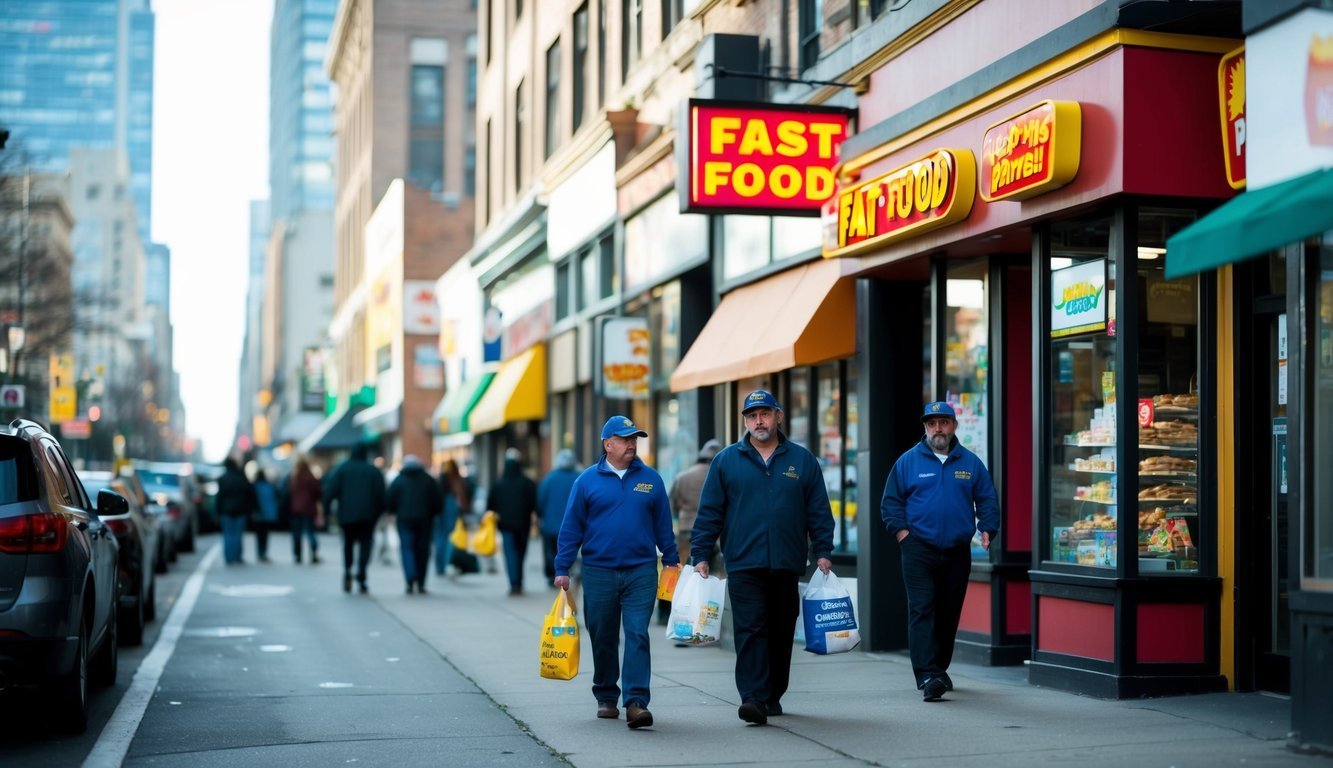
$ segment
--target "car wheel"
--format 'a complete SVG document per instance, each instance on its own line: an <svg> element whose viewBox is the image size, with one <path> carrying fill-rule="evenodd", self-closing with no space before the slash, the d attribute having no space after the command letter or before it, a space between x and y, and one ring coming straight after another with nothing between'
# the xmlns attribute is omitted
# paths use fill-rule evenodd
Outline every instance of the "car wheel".
<svg viewBox="0 0 1333 768"><path fill-rule="evenodd" d="M144 617L146 621L151 621L156 620L156 583L155 578L151 578L144 611Z"/></svg>
<svg viewBox="0 0 1333 768"><path fill-rule="evenodd" d="M51 699L59 714L59 721L63 729L71 733L82 733L87 730L88 718L88 633L87 619L83 618L80 622L77 649L72 668L55 680L51 690Z"/></svg>
<svg viewBox="0 0 1333 768"><path fill-rule="evenodd" d="M118 611L112 610L109 615L107 631L95 657L89 666L90 678L95 685L105 687L114 685L118 669Z"/></svg>
<svg viewBox="0 0 1333 768"><path fill-rule="evenodd" d="M119 644L132 647L141 645L143 641L144 624L146 620L144 600L141 596L134 606L120 611L126 625L119 637Z"/></svg>

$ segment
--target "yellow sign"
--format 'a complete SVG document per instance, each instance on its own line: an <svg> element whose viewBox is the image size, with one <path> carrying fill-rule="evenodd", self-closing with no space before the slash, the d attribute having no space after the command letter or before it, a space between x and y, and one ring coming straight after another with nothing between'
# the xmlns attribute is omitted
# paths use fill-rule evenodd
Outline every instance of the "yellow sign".
<svg viewBox="0 0 1333 768"><path fill-rule="evenodd" d="M52 387L49 402L49 421L54 424L58 424L74 420L77 415L77 395L75 385Z"/></svg>

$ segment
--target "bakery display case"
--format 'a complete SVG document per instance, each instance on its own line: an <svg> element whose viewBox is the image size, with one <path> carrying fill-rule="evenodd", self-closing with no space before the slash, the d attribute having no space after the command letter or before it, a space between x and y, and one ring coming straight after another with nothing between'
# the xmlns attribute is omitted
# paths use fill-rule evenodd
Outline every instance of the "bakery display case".
<svg viewBox="0 0 1333 768"><path fill-rule="evenodd" d="M1199 572L1198 548L1194 537L1199 530L1198 477L1198 395L1193 393L1161 394L1141 399L1139 404L1137 541L1140 572L1146 573L1166 571Z"/></svg>

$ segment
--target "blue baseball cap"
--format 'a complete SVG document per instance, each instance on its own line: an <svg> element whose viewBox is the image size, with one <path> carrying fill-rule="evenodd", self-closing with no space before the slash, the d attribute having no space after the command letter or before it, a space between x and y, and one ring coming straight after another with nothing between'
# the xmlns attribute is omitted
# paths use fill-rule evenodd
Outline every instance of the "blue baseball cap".
<svg viewBox="0 0 1333 768"><path fill-rule="evenodd" d="M616 415L607 420L602 429L600 438L604 440L614 436L623 438L632 437L648 437L647 433L635 425L631 419L622 415Z"/></svg>
<svg viewBox="0 0 1333 768"><path fill-rule="evenodd" d="M763 390L755 390L745 397L743 401L742 413L745 413L753 409L763 407L770 408L774 410L781 410L781 407L770 392Z"/></svg>
<svg viewBox="0 0 1333 768"><path fill-rule="evenodd" d="M932 418L946 417L956 422L957 420L955 412L949 403L943 401L931 402L926 406L921 417L922 422Z"/></svg>

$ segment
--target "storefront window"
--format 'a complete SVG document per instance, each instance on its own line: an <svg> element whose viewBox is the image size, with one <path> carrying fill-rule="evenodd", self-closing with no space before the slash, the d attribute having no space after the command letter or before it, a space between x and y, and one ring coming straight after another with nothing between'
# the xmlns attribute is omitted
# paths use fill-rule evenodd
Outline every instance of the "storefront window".
<svg viewBox="0 0 1333 768"><path fill-rule="evenodd" d="M1323 239L1318 259L1320 273L1317 288L1317 335L1310 345L1313 360L1314 384L1310 424L1313 428L1313 500L1306 506L1311 542L1305 549L1307 560L1303 570L1306 578L1301 587L1333 591L1333 475L1325 469L1333 465L1333 233L1327 233Z"/></svg>
<svg viewBox="0 0 1333 768"><path fill-rule="evenodd" d="M1139 568L1141 572L1198 572L1200 540L1198 474L1199 417L1198 370L1198 276L1169 280L1165 278L1165 239L1194 220L1194 212L1145 209L1140 214L1136 268L1140 297L1140 327L1136 345L1138 372L1138 400L1137 405L1139 490L1136 509Z"/></svg>
<svg viewBox="0 0 1333 768"><path fill-rule="evenodd" d="M855 552L856 521L855 488L855 466L848 466L843 415L843 387L839 362L817 367L817 396L815 413L818 448L817 456L821 465L835 523L834 550L838 552Z"/></svg>
<svg viewBox="0 0 1333 768"><path fill-rule="evenodd" d="M789 393L785 401L781 401L785 408L785 423L783 429L792 441L808 449L810 448L810 416L811 410L810 401L808 368L800 368L792 371L789 380Z"/></svg>
<svg viewBox="0 0 1333 768"><path fill-rule="evenodd" d="M845 472L842 499L844 514L839 522L839 528L835 542L835 549L852 554L857 553L857 534L858 488L857 478L858 432L857 366L855 360L846 363L845 398L846 402L844 432L845 439L843 463Z"/></svg>
<svg viewBox="0 0 1333 768"><path fill-rule="evenodd" d="M953 404L957 417L957 439L989 466L988 347L988 332L986 260L950 264L947 272L944 326L947 330L944 355L945 367L945 400ZM972 550L974 559L989 560L989 552L982 545L979 533L974 536Z"/></svg>
<svg viewBox="0 0 1333 768"><path fill-rule="evenodd" d="M679 393L663 393L657 396L655 433L658 437L656 444L656 462L655 467L662 476L666 486L670 488L679 474L697 461L698 452L702 442L693 427L697 420L697 389Z"/></svg>

